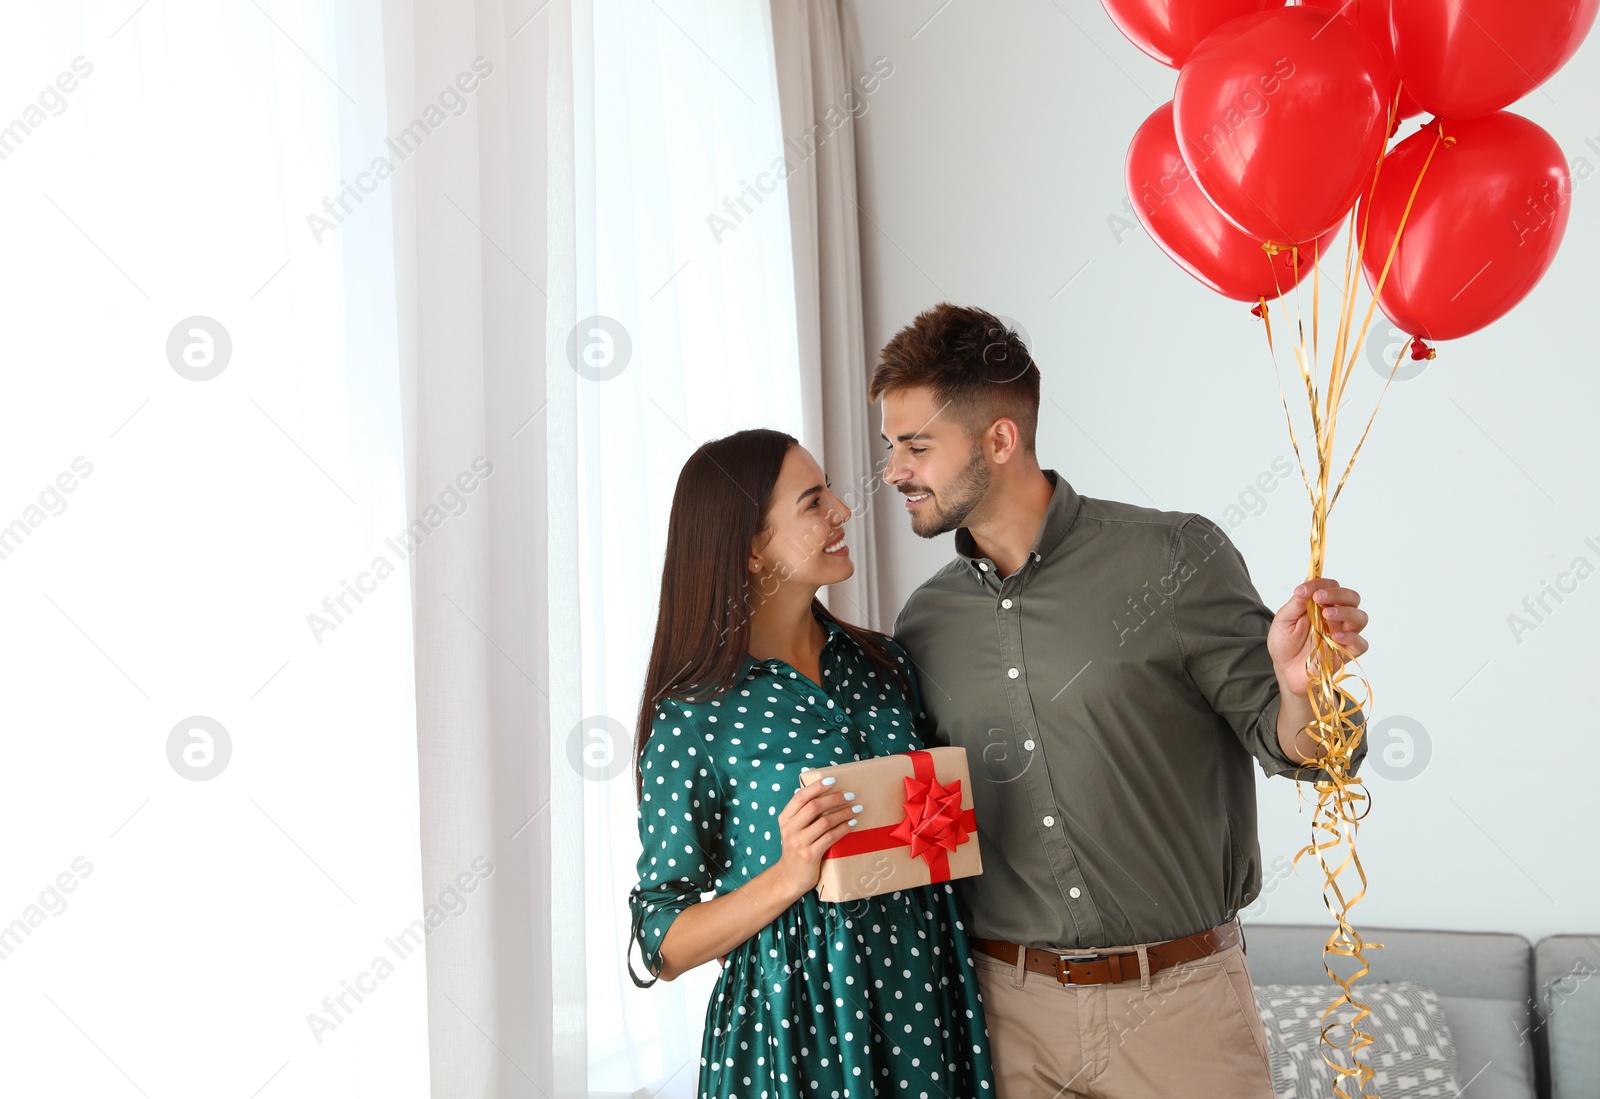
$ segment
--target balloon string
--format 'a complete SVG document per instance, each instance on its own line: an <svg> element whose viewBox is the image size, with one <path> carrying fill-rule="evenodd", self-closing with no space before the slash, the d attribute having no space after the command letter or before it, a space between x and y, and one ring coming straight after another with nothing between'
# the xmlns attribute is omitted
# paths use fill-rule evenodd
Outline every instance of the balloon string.
<svg viewBox="0 0 1600 1099"><path fill-rule="evenodd" d="M1367 880L1355 846L1355 828L1362 815L1357 806L1370 803L1360 790L1361 780L1352 776L1353 756L1364 730L1352 720L1357 707L1370 703L1370 689L1362 678L1361 702L1339 686L1352 676L1344 659L1336 670L1332 653L1343 648L1332 640L1318 605L1308 599L1308 612L1313 632L1314 682L1308 682L1307 692L1314 716L1308 728L1322 750L1317 762L1323 776L1316 783L1317 803L1312 822L1312 842L1294 856L1294 866L1306 854L1315 854L1324 877L1324 902L1338 926L1324 945L1324 969L1342 992L1324 1012L1320 1039L1329 1050L1345 1055L1337 1062L1325 1052L1322 1057L1339 1078L1356 1076L1357 1092L1353 1097L1335 1082L1334 1093L1344 1099L1377 1099L1367 1090L1375 1072L1361 1053L1375 1038L1360 1025L1371 1009L1352 995L1351 984L1369 971L1363 952L1367 947L1349 920L1349 909L1366 894ZM1312 491L1302 463L1302 474L1313 508L1310 579L1321 576L1326 544L1327 490L1335 418L1319 418L1317 395L1307 358L1302 322L1294 350L1306 383L1318 454L1318 485ZM1343 977L1328 962L1329 955L1355 958L1359 967L1353 975ZM1340 878L1353 868L1361 887L1347 897ZM1351 310L1345 302L1338 334L1340 347L1347 339ZM1352 1018L1328 1020L1343 1004L1355 1008ZM1280 382L1280 392L1298 460L1300 453ZM1349 1040L1341 1044L1332 1037L1340 1026L1349 1026ZM1347 299L1354 286L1347 278L1343 288ZM1269 351L1277 364L1268 323ZM1347 244L1347 272L1350 267L1350 250ZM1336 857L1339 847L1346 849L1342 858ZM1354 657L1346 649L1340 655Z"/></svg>
<svg viewBox="0 0 1600 1099"><path fill-rule="evenodd" d="M1456 139L1445 134L1441 120L1438 134L1432 144L1408 196L1382 269L1373 289L1373 295L1363 318L1359 334L1354 342L1357 350L1365 340L1371 321L1422 183L1436 153L1441 145L1453 145ZM1397 369L1402 356L1397 356L1394 364L1358 442L1351 455L1328 506L1331 511L1347 480ZM1353 350L1348 361L1344 364L1339 389L1343 390L1343 380L1353 370L1357 352ZM1369 200L1362 228L1361 250L1364 256L1371 205ZM1346 294L1347 301L1354 298L1353 287ZM1381 160L1374 176L1374 192L1376 187L1377 171L1381 170Z"/></svg>
<svg viewBox="0 0 1600 1099"><path fill-rule="evenodd" d="M1312 330L1312 362L1319 361L1320 303L1320 240L1313 242L1313 295L1312 313L1313 317ZM1296 291L1297 310L1299 304L1298 285Z"/></svg>
<svg viewBox="0 0 1600 1099"><path fill-rule="evenodd" d="M1378 1099L1373 1091L1375 1072L1365 1051L1376 1039L1362 1024L1372 1010L1355 996L1352 985L1371 971L1364 952L1382 948L1382 944L1366 942L1350 921L1350 912L1367 894L1368 882L1357 848L1358 826L1372 805L1361 779L1351 774L1364 731L1372 697L1370 684L1358 671L1354 652L1333 639L1319 604L1306 600L1312 635L1307 691L1313 717L1307 728L1320 749L1311 841L1294 855L1294 866L1307 854L1315 857L1323 876L1323 900L1336 925L1323 947L1323 967L1341 993L1322 1013L1323 1060L1336 1074L1332 1092L1341 1099ZM1319 354L1320 273L1314 256L1312 347L1307 355L1304 326L1296 293L1297 342L1293 346L1308 398L1317 454L1317 485L1311 486L1278 370L1270 307L1264 297L1254 311L1262 318L1290 438L1312 506L1308 579L1320 578L1326 561L1328 516L1374 423L1381 395L1331 496L1328 492L1338 408L1425 174L1439 145L1454 143L1442 126L1413 185L1358 332L1351 341L1360 268L1355 256L1365 256L1370 222L1370 198L1375 192L1383 160L1376 165L1357 247L1356 212L1350 215L1340 314L1327 390L1321 395L1312 373ZM1338 957L1354 960L1354 971L1343 975L1330 962ZM1295 287L1300 283L1297 248L1290 255ZM1285 292L1273 262L1274 282L1281 302ZM1382 392L1386 393L1399 363L1398 357ZM1354 874L1354 892L1346 892L1348 874ZM1391 123L1398 109L1398 95L1391 105ZM1266 245L1269 256L1280 249Z"/></svg>
<svg viewBox="0 0 1600 1099"><path fill-rule="evenodd" d="M1318 411L1318 395L1310 365L1307 361L1303 324L1300 319L1297 303L1296 316L1298 340L1292 345L1310 404L1314 437L1319 439L1323 436L1322 420ZM1276 263L1270 265L1273 273L1277 299L1282 302L1285 290L1278 278ZM1280 246L1269 243L1262 246L1270 255L1274 255L1280 250ZM1270 352L1272 348L1270 323L1267 328ZM1275 375L1277 371L1276 358L1274 353L1273 362ZM1308 493L1315 504L1315 499L1307 483ZM1290 246L1297 256L1299 246ZM1302 478L1306 481L1305 472L1302 465ZM1285 398L1285 409L1287 417L1287 404ZM1292 424L1290 431L1293 440ZM1281 375L1279 381L1281 393Z"/></svg>
<svg viewBox="0 0 1600 1099"><path fill-rule="evenodd" d="M1373 200L1380 180L1385 156L1380 152L1379 160L1375 163L1362 218L1359 245L1355 228L1355 214L1352 210L1346 241L1346 250L1343 276L1340 323L1334 353L1335 365L1344 364L1350 320L1356 299L1356 288L1359 277L1358 256L1364 257ZM1398 125L1399 98L1397 93L1391 100L1388 111L1389 133L1394 133ZM1343 377L1334 394L1330 389L1330 418L1343 401ZM1367 327L1365 322L1355 344L1358 348L1365 338ZM1350 359L1352 367L1355 356L1353 350ZM1370 308L1366 317L1369 323L1371 314ZM1408 216L1410 207L1409 201L1405 212ZM1397 230L1395 243L1397 247L1399 235ZM1375 304L1378 291L1373 291ZM1342 376L1349 377L1347 369Z"/></svg>
<svg viewBox="0 0 1600 1099"><path fill-rule="evenodd" d="M1273 342L1270 310L1264 297L1257 306L1258 315L1264 322L1266 337L1283 408L1289 435L1307 495L1308 501L1314 501L1314 496L1310 487L1300 449L1282 383Z"/></svg>
<svg viewBox="0 0 1600 1099"><path fill-rule="evenodd" d="M1341 991L1322 1014L1321 1042L1327 1048L1322 1057L1335 1074L1333 1093L1341 1099L1378 1099L1372 1089L1375 1072L1365 1051L1376 1039L1362 1024L1372 1010L1353 992L1353 984L1371 971L1364 952L1382 948L1382 944L1366 942L1350 921L1350 911L1367 893L1368 881L1357 850L1357 828L1372 803L1361 789L1362 779L1350 775L1354 754L1365 730L1353 717L1359 710L1370 710L1371 692L1365 678L1351 671L1349 661L1334 669L1334 652L1353 659L1353 655L1328 636L1323 624L1313 617L1316 680L1307 689L1315 714L1309 728L1322 749L1311 842L1294 856L1294 867L1308 853L1316 858L1324 879L1324 903L1337 925L1323 946L1324 970ZM1333 958L1348 958L1356 962L1353 972L1342 974L1329 962ZM1344 879L1353 871L1358 888L1347 895ZM1359 694L1342 686L1351 680L1361 685ZM1353 1077L1354 1092L1343 1087ZM1342 1042L1334 1037L1347 1029Z"/></svg>

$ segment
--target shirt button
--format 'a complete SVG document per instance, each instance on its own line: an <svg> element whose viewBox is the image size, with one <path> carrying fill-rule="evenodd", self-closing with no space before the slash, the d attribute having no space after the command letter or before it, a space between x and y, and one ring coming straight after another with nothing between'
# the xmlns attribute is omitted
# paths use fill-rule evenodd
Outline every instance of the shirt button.
<svg viewBox="0 0 1600 1099"><path fill-rule="evenodd" d="M1010 609L1013 603L1012 599L1008 598L1002 600L1002 607L1005 609Z"/></svg>
<svg viewBox="0 0 1600 1099"><path fill-rule="evenodd" d="M1019 675L1019 670L1014 667L1009 669L1007 673L1009 678L1016 679Z"/></svg>
<svg viewBox="0 0 1600 1099"><path fill-rule="evenodd" d="M847 720L843 712L836 712L832 716L832 720L839 725L845 725Z"/></svg>
<svg viewBox="0 0 1600 1099"><path fill-rule="evenodd" d="M1029 739L1023 743L1024 750L1032 751L1035 747L1035 740Z"/></svg>
<svg viewBox="0 0 1600 1099"><path fill-rule="evenodd" d="M1073 899L1078 899L1081 895L1081 890L1077 887L1072 887L1069 891L1069 896Z"/></svg>
<svg viewBox="0 0 1600 1099"><path fill-rule="evenodd" d="M1055 823L1055 817L1048 815L1043 818L1042 823L1047 827L1053 827Z"/></svg>
<svg viewBox="0 0 1600 1099"><path fill-rule="evenodd" d="M980 562L979 565L980 571L988 572L988 565L984 562Z"/></svg>

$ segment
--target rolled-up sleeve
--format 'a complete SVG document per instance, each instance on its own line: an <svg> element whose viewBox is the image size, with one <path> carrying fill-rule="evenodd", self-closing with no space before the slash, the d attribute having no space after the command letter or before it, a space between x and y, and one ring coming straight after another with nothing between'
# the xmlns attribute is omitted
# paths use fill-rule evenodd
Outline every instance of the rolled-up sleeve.
<svg viewBox="0 0 1600 1099"><path fill-rule="evenodd" d="M1217 714L1225 719L1266 775L1287 775L1304 782L1327 778L1325 771L1293 761L1284 752L1276 734L1282 699L1266 641L1275 614L1263 603L1250 578L1243 557L1217 524L1197 514L1180 525L1174 539L1170 576L1177 589L1171 604L1179 648L1186 672ZM1353 757L1352 774L1367 753L1364 736ZM1353 719L1363 725L1365 718L1358 708Z"/></svg>
<svg viewBox="0 0 1600 1099"><path fill-rule="evenodd" d="M630 978L640 988L652 986L661 967L660 947L677 915L712 890L721 868L720 845L723 799L711 751L696 724L671 700L666 700L657 714L640 760L642 787L638 824L642 850L637 864L638 882L629 895L633 941L637 943L651 980L641 981L629 963Z"/></svg>

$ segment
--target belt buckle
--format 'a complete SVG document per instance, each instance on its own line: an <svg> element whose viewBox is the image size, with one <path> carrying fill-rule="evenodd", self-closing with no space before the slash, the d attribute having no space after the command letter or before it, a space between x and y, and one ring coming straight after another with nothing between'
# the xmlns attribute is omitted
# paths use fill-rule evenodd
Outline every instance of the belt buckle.
<svg viewBox="0 0 1600 1099"><path fill-rule="evenodd" d="M1102 960L1103 955L1090 953L1075 955L1057 954L1057 978L1061 983L1068 984L1082 983L1072 980L1071 967L1073 963L1087 964Z"/></svg>

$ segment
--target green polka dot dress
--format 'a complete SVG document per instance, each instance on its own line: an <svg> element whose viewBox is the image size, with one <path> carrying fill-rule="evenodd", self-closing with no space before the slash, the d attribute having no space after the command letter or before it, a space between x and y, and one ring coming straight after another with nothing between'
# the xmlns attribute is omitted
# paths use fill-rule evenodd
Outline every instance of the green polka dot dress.
<svg viewBox="0 0 1600 1099"><path fill-rule="evenodd" d="M813 890L730 954L708 1004L698 1095L742 1099L906 1097L913 1099L973 1099L994 1094L988 1039L976 976L952 885L944 882L842 903L821 902ZM691 702L669 698L659 710L641 762L639 883L630 896L634 936L650 973L660 965L659 947L673 919L706 892L722 896L779 862L782 848L777 816L798 787L800 770L928 747L919 732L920 698L907 701L894 679L884 680L853 639L833 622L822 621L828 633L821 656L820 686L782 660L747 661L743 678L721 698Z"/></svg>

